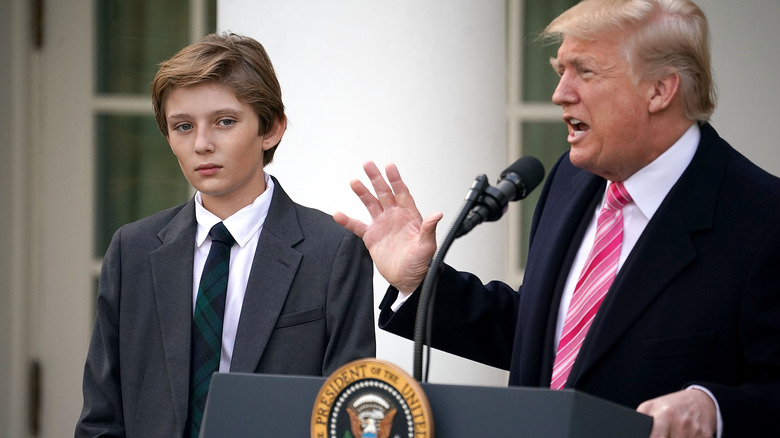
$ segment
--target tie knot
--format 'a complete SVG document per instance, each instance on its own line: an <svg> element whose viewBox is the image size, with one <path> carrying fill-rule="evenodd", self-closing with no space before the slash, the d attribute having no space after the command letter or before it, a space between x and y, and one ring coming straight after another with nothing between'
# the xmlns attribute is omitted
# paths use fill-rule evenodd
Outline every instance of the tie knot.
<svg viewBox="0 0 780 438"><path fill-rule="evenodd" d="M604 208L608 210L619 210L633 200L625 188L622 182L615 182L610 184L607 194L606 202Z"/></svg>
<svg viewBox="0 0 780 438"><path fill-rule="evenodd" d="M212 227L209 234L213 242L219 242L224 244L228 246L232 246L235 241L230 233L225 226L223 222L219 222Z"/></svg>

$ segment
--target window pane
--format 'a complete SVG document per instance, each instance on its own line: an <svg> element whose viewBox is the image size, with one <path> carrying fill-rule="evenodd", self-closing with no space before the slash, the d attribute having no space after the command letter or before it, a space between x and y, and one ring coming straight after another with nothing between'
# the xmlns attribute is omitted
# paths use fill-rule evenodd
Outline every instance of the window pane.
<svg viewBox="0 0 780 438"><path fill-rule="evenodd" d="M554 90L559 79L549 64L549 58L556 56L557 46L546 44L536 40L538 36L550 22L561 13L578 2L578 0L547 0L542 2L538 1L526 0L524 4L523 17L523 26L525 38L522 66L522 100L528 102L550 102Z"/></svg>
<svg viewBox="0 0 780 438"><path fill-rule="evenodd" d="M548 172L557 159L568 149L569 145L566 140L568 134L566 125L562 122L526 122L521 125L523 156L533 156L539 159L543 164L546 172ZM520 258L523 268L526 264L528 249L528 238L534 211L541 192L541 184L521 203L522 242Z"/></svg>
<svg viewBox="0 0 780 438"><path fill-rule="evenodd" d="M153 116L99 115L97 119L97 150L96 221L97 231L95 253L98 258L103 256L114 232L122 225L183 202L190 196L189 186L182 174L176 159L158 128Z"/></svg>
<svg viewBox="0 0 780 438"><path fill-rule="evenodd" d="M189 42L189 0L101 0L96 2L97 46L97 93L148 94L151 81L157 70L157 65L174 54ZM214 18L216 14L209 10L209 16Z"/></svg>
<svg viewBox="0 0 780 438"><path fill-rule="evenodd" d="M217 26L217 13L216 15L217 7L217 0L207 0L207 6L206 23L205 23L207 31L210 33L216 32Z"/></svg>

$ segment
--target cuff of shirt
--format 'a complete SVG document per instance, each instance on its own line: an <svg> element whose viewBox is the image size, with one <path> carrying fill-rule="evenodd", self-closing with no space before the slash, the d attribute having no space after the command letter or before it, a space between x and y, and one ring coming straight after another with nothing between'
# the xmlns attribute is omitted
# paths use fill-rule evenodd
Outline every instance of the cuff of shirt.
<svg viewBox="0 0 780 438"><path fill-rule="evenodd" d="M400 307L405 303L412 294L412 293L409 294L405 296L399 292L397 297L394 303L392 304L391 309L393 312L397 312Z"/></svg>
<svg viewBox="0 0 780 438"><path fill-rule="evenodd" d="M716 409L717 419L717 431L716 438L721 438L722 434L723 426L722 418L718 402L714 395L709 390L702 386L698 385L692 385L685 388L689 390L692 389L696 389L701 391L708 395L711 399L715 405Z"/></svg>

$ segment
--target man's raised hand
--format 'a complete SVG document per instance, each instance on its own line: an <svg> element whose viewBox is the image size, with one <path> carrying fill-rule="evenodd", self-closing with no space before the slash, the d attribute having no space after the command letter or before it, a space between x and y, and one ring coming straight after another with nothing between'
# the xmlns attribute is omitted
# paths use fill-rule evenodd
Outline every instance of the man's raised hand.
<svg viewBox="0 0 780 438"><path fill-rule="evenodd" d="M436 212L423 219L407 187L394 164L388 164L385 169L387 182L373 162L366 162L363 167L373 187L375 195L359 180L351 181L350 186L366 207L372 219L371 224L366 224L339 212L333 215L335 221L362 238L380 274L403 294L407 295L415 290L423 280L426 274L429 262L436 250L436 226L442 217L442 212Z"/></svg>

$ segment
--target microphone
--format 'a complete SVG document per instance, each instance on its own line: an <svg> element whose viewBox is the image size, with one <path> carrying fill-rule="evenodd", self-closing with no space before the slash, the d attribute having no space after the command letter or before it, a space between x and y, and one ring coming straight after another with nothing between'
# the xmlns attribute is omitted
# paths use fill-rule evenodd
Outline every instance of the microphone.
<svg viewBox="0 0 780 438"><path fill-rule="evenodd" d="M468 233L477 225L485 221L496 221L505 213L509 202L523 199L542 181L545 172L543 166L539 160L530 156L526 156L519 159L501 173L497 186L487 186L456 233L455 238L460 237Z"/></svg>
<svg viewBox="0 0 780 438"><path fill-rule="evenodd" d="M540 161L533 157L522 157L501 173L497 187L490 186L485 175L479 175L470 188L463 203L446 236L432 258L421 289L414 327L414 378L423 382L422 361L426 335L428 340L427 344L430 348L430 339L432 312L431 303L435 294L435 284L445 255L456 238L466 234L477 225L485 221L496 221L505 213L508 202L525 198L544 178L544 168ZM424 378L427 380L427 370Z"/></svg>

